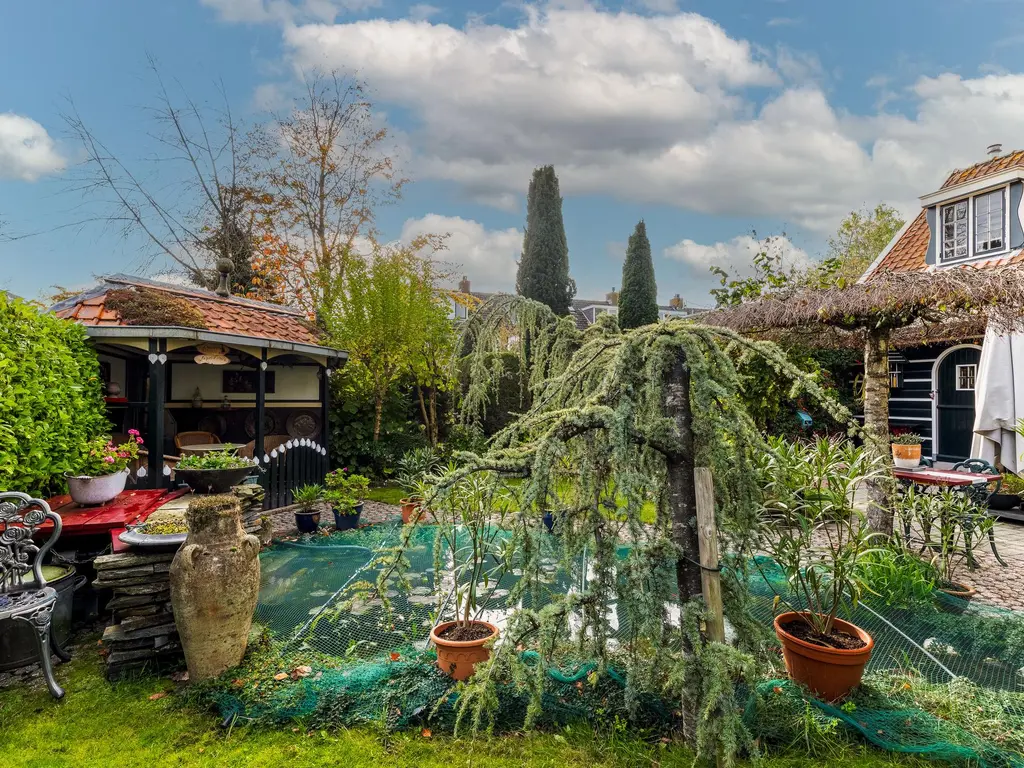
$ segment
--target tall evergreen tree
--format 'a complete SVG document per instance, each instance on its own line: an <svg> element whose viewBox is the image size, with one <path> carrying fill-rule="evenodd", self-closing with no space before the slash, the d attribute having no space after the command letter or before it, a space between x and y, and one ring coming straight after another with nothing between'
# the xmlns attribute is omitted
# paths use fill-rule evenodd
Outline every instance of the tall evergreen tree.
<svg viewBox="0 0 1024 768"><path fill-rule="evenodd" d="M569 275L568 249L562 215L562 202L557 178L553 166L545 166L535 170L529 186L527 205L527 223L524 235L523 248L517 274L517 293L545 304L557 315L567 315L576 289L575 283Z"/></svg>
<svg viewBox="0 0 1024 768"><path fill-rule="evenodd" d="M650 245L646 232L645 222L641 220L636 226L634 232L629 239L622 274L622 286L618 303L619 307L618 316L620 328L629 329L656 322L659 316L655 276Z"/></svg>

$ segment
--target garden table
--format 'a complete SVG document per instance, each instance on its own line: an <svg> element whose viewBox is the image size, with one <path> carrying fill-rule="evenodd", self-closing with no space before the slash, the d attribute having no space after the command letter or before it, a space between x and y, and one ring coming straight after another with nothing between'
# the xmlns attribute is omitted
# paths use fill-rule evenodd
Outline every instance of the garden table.
<svg viewBox="0 0 1024 768"><path fill-rule="evenodd" d="M60 515L63 525L60 540L77 537L109 535L115 553L125 548L117 536L125 530L128 524L144 522L151 513L164 504L189 492L188 489L169 491L165 489L147 489L123 492L110 502L96 506L82 506L74 503L67 494L48 499L50 509ZM53 525L48 522L39 528L43 530Z"/></svg>

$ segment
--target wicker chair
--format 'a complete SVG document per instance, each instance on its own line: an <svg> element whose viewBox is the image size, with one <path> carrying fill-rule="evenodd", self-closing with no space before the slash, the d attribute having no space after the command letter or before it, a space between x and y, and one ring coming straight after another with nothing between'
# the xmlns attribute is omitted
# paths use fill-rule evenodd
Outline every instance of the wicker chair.
<svg viewBox="0 0 1024 768"><path fill-rule="evenodd" d="M54 642L51 633L51 618L57 599L57 590L48 586L42 572L43 559L60 534L63 525L60 516L50 510L46 502L18 492L0 492L0 596L0 620L9 619L24 622L32 630L46 684L52 696L57 699L64 697L64 690L56 683L50 657L51 648L63 662L70 660L70 656ZM39 546L32 538L46 520L51 520L53 528L45 542Z"/></svg>
<svg viewBox="0 0 1024 768"><path fill-rule="evenodd" d="M268 454L275 449L286 443L292 438L288 435L269 435L264 437L264 453ZM245 458L254 458L255 440L251 440L238 451L238 455Z"/></svg>
<svg viewBox="0 0 1024 768"><path fill-rule="evenodd" d="M186 431L177 433L174 439L176 447L180 452L182 448L194 445L215 444L219 444L223 441L216 434L204 431Z"/></svg>

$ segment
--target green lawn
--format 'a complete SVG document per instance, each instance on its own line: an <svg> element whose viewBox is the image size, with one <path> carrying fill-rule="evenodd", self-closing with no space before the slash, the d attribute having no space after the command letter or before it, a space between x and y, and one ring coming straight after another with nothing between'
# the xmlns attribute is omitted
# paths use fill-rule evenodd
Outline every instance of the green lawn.
<svg viewBox="0 0 1024 768"><path fill-rule="evenodd" d="M176 685L164 679L148 678L111 685L102 678L100 661L91 641L77 649L75 662L58 668L58 677L68 693L62 702L52 702L45 690L22 687L0 691L0 726L3 730L0 763L7 768L174 766L342 766L354 768L494 766L498 768L555 766L660 766L664 768L689 768L693 756L681 745L652 744L623 733L596 733L584 725L555 734L512 735L501 738L455 739L438 735L428 738L419 732L384 736L369 728L309 733L297 725L292 729L255 731L242 727L221 729L214 715L183 709L173 692ZM828 764L854 768L918 765L925 763L900 761L877 752L848 750ZM822 764L820 760L782 756L761 762L767 768L808 768ZM172 693L151 701L153 694Z"/></svg>
<svg viewBox="0 0 1024 768"><path fill-rule="evenodd" d="M406 495L401 488L392 486L370 487L365 496L365 500L373 501L383 503L394 505L398 505L401 499Z"/></svg>

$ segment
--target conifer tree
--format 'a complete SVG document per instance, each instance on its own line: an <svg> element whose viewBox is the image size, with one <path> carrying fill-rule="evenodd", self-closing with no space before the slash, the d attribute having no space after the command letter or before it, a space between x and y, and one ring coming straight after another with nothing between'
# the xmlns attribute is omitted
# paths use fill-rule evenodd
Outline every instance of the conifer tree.
<svg viewBox="0 0 1024 768"><path fill-rule="evenodd" d="M524 235L523 248L517 274L517 292L521 295L545 304L557 315L568 315L575 292L575 284L569 274L568 248L562 217L562 202L557 178L553 166L545 166L535 170L529 186L527 205L527 223Z"/></svg>
<svg viewBox="0 0 1024 768"><path fill-rule="evenodd" d="M636 226L634 232L629 239L622 274L622 287L618 302L619 306L618 316L620 327L625 330L656 322L659 315L657 300L657 291L650 245L646 232L645 222L641 220Z"/></svg>

